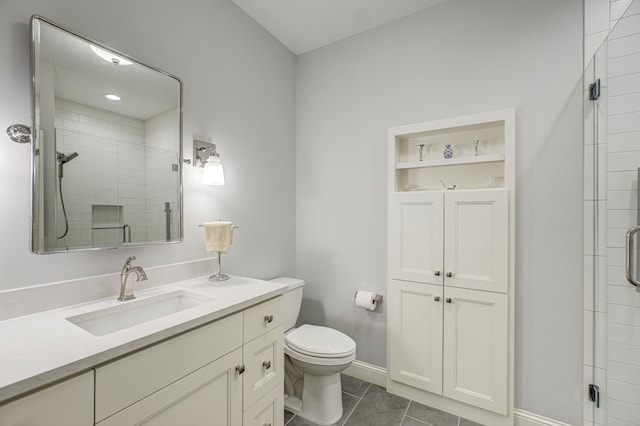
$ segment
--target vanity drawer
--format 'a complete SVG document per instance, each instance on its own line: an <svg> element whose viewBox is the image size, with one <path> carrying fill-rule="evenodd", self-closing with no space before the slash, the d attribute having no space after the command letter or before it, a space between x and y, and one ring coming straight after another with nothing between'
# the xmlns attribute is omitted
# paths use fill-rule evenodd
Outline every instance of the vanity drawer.
<svg viewBox="0 0 640 426"><path fill-rule="evenodd" d="M283 299L281 295L275 298L262 303L246 310L244 314L244 343L248 342L263 334L276 328L282 324Z"/></svg>
<svg viewBox="0 0 640 426"><path fill-rule="evenodd" d="M284 378L284 361L283 344L284 336L283 325L245 344L243 351L243 357L245 366L245 370L243 374L243 404L245 408L250 407L277 385L281 388Z"/></svg>
<svg viewBox="0 0 640 426"><path fill-rule="evenodd" d="M242 346L242 336L238 333L242 328L243 313L237 313L145 349L95 369L96 423L185 376L197 369Z"/></svg>
<svg viewBox="0 0 640 426"><path fill-rule="evenodd" d="M284 424L284 385L280 383L251 407L243 413L243 426L279 426Z"/></svg>

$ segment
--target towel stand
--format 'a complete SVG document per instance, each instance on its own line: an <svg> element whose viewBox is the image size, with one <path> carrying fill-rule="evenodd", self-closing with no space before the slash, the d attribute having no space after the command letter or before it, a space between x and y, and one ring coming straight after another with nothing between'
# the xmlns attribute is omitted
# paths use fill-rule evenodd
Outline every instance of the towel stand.
<svg viewBox="0 0 640 426"><path fill-rule="evenodd" d="M215 282L219 282L228 280L229 276L226 274L222 273L221 268L221 254L218 250L217 255L217 272L209 277L209 281ZM238 229L238 225L232 225L233 229ZM198 227L204 227L204 224L199 224Z"/></svg>

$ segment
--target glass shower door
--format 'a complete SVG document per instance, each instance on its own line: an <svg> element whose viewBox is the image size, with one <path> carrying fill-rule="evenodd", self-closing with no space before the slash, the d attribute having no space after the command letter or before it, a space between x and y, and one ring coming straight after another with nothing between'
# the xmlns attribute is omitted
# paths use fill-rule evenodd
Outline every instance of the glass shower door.
<svg viewBox="0 0 640 426"><path fill-rule="evenodd" d="M640 0L634 0L617 22L587 68L585 75L585 185L586 203L586 227L592 226L592 241L586 238L585 277L592 280L593 287L585 291L585 318L587 329L593 329L593 347L585 350L585 379L594 385L590 395L594 401L585 406L585 424L619 426L640 425L640 292L636 290L640 277L638 270L640 229L638 186L640 165ZM591 337L587 332L587 347Z"/></svg>

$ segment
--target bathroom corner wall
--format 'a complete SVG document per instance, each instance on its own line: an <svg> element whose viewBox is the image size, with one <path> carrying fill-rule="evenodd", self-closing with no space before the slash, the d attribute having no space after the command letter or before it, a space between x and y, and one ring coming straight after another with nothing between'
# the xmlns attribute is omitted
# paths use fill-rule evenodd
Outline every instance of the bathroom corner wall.
<svg viewBox="0 0 640 426"><path fill-rule="evenodd" d="M582 288L582 140L583 0L554 1L500 0L471 1L451 0L404 19L300 56L297 65L297 198L296 275L307 281L301 321L337 327L357 340L357 359L386 368L386 304L374 313L353 307L353 294L359 287L386 294L387 208L387 127L516 107L516 241L515 408L571 424L582 424L582 327L583 323Z"/></svg>
<svg viewBox="0 0 640 426"><path fill-rule="evenodd" d="M0 57L11 58L0 63L0 154L0 182L2 238L0 245L0 290L119 272L127 255L137 255L139 265L147 267L214 258L204 248L201 223L221 218L231 220L240 226L234 237L234 245L222 262L226 272L262 278L294 274L295 174L295 56L229 0L201 1L141 0L137 1L115 0L104 2L77 0L22 0L0 2ZM180 77L184 83L183 154L190 159L193 138L209 140L217 144L225 169L228 184L222 187L203 186L199 181L203 170L184 164L184 243L94 252L65 253L39 256L30 253L30 146L12 143L4 134L4 128L13 123L30 123L30 40L29 21L32 14L39 14L73 31L106 44L146 63ZM80 164L80 157L69 164L69 169Z"/></svg>

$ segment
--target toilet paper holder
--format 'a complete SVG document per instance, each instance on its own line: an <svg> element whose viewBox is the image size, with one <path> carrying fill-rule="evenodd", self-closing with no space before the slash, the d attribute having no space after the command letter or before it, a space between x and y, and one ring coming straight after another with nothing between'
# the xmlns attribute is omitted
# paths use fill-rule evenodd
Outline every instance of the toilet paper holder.
<svg viewBox="0 0 640 426"><path fill-rule="evenodd" d="M377 303L381 303L383 300L383 296L381 295L376 293L373 299L374 302ZM358 293L358 291L362 291L360 290L354 292L354 299L355 299Z"/></svg>

